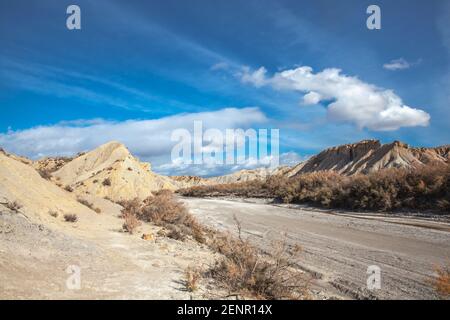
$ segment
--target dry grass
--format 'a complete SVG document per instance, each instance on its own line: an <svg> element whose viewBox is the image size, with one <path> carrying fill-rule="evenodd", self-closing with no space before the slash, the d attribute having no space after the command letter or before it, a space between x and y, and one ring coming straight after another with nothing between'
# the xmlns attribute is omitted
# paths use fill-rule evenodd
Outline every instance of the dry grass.
<svg viewBox="0 0 450 320"><path fill-rule="evenodd" d="M98 214L100 214L102 209L94 207L94 204L85 199L81 198L77 198L77 201L81 204L96 212Z"/></svg>
<svg viewBox="0 0 450 320"><path fill-rule="evenodd" d="M188 267L185 271L185 279L184 283L186 290L186 291L193 292L197 290L198 288L198 281L200 280L201 276L200 272L197 270L190 267Z"/></svg>
<svg viewBox="0 0 450 320"><path fill-rule="evenodd" d="M74 223L78 221L78 216L75 214L66 214L64 215L64 219L67 223L68 222Z"/></svg>
<svg viewBox="0 0 450 320"><path fill-rule="evenodd" d="M450 269L449 267L443 268L441 267L437 267L436 270L437 276L432 279L431 282L437 293L444 299L449 299L450 297Z"/></svg>
<svg viewBox="0 0 450 320"><path fill-rule="evenodd" d="M299 299L306 298L310 281L296 268L296 261L302 249L298 246L291 248L288 244L286 240L276 243L269 249L269 253L264 255L251 245L249 241L243 239L240 232L241 228L240 224L236 219L238 230L238 238L236 239L229 234L216 232L210 233L212 241L209 245L213 250L223 255L223 258L218 260L209 270L209 275L229 291L229 295L241 295L259 299Z"/></svg>
<svg viewBox="0 0 450 320"><path fill-rule="evenodd" d="M55 218L56 218L60 215L59 214L57 211L51 210L49 211L49 215Z"/></svg>
<svg viewBox="0 0 450 320"><path fill-rule="evenodd" d="M52 177L51 172L48 170L42 169L38 169L40 170L37 170L41 177L47 180L50 180Z"/></svg>
<svg viewBox="0 0 450 320"><path fill-rule="evenodd" d="M141 224L137 218L136 219L136 215L130 212L124 212L122 216L124 220L122 227L124 231L129 233L132 234L135 232L137 227Z"/></svg>
<svg viewBox="0 0 450 320"><path fill-rule="evenodd" d="M1 202L0 204L4 205L5 207L14 212L18 213L23 206L18 202L16 201L7 201L5 202Z"/></svg>
<svg viewBox="0 0 450 320"><path fill-rule="evenodd" d="M132 214L138 219L146 222L150 222L158 226L162 226L169 230L168 236L177 240L184 240L188 237L191 237L200 243L204 242L202 227L188 211L182 203L176 200L172 192L167 190L162 190L149 197L142 202L136 199L131 201L123 201L119 203L124 208L122 211L123 216L128 213Z"/></svg>

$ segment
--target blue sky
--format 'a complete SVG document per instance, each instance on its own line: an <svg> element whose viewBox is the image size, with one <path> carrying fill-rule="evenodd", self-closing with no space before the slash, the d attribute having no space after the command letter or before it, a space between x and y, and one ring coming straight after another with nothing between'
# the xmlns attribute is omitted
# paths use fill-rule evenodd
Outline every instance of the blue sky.
<svg viewBox="0 0 450 320"><path fill-rule="evenodd" d="M153 162L155 168L167 168L170 145L167 137L174 119L181 126L192 126L189 121L208 117L211 127L280 128L280 152L288 159L296 161L329 146L371 138L384 141L401 140L414 145L431 146L449 143L450 92L450 4L444 0L424 1L375 1L381 7L382 29L371 31L366 28L366 9L373 1L310 1L229 1L198 0L194 1L112 1L15 0L0 2L0 144L12 151L35 158L46 155L68 154L90 148L109 139L123 140L137 156ZM72 3L81 7L82 29L71 31L66 28L66 9ZM355 90L378 101L368 110L365 102L347 95ZM217 171L197 171L184 168L182 173L212 174ZM312 92L311 97L321 97L314 103L305 103L304 95ZM155 121L164 128L158 131L143 126L155 125ZM331 80L323 70L337 70ZM282 71L297 71L294 77ZM314 82L305 84L303 80L312 78Z"/></svg>

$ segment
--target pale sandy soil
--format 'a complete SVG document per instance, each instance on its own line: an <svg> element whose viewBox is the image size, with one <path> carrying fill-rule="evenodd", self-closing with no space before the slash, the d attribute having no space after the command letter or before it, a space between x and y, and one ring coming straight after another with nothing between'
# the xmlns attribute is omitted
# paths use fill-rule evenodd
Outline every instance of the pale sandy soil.
<svg viewBox="0 0 450 320"><path fill-rule="evenodd" d="M313 287L316 297L357 298L388 299L433 299L438 298L428 282L433 275L435 266L450 265L450 224L418 218L380 216L367 214L343 213L337 214L332 211L323 211L305 208L293 209L261 203L251 203L237 200L182 198L193 214L204 223L220 229L236 231L233 214L242 222L243 236L248 236L251 242L266 250L273 240L283 239L285 234L288 241L302 246L303 254L298 262L299 266L314 276ZM367 290L367 267L375 264L381 268L381 290Z"/></svg>
<svg viewBox="0 0 450 320"><path fill-rule="evenodd" d="M157 237L155 241L146 241L139 238L144 232L156 235L158 228L150 225L143 225L137 234L131 235L121 232L122 220L118 218L119 207L105 200L96 200L95 205L102 208L102 214L88 214L79 216L79 221L75 223L63 222L63 216L55 217L55 223L42 224L37 220L29 220L20 214L11 212L0 205L0 299L175 299L206 298L210 297L209 284L203 283L198 291L194 293L186 292L184 288L184 272L188 266L205 267L216 258L210 251L193 241L182 242L163 237ZM81 269L81 290L69 290L66 285L67 278L71 275L66 273L66 268L70 265L78 265Z"/></svg>

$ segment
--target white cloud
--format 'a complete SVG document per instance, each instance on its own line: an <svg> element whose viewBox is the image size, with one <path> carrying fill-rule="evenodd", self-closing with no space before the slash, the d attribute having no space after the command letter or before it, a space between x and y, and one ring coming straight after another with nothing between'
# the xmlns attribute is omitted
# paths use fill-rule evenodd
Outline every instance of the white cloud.
<svg viewBox="0 0 450 320"><path fill-rule="evenodd" d="M221 70L226 70L231 66L226 62L219 62L211 66L210 70L214 71Z"/></svg>
<svg viewBox="0 0 450 320"><path fill-rule="evenodd" d="M402 58L398 59L395 59L390 61L390 62L383 65L383 68L389 70L393 71L407 69L411 67L411 65L409 62Z"/></svg>
<svg viewBox="0 0 450 320"><path fill-rule="evenodd" d="M308 105L312 105L317 104L320 102L321 98L320 94L319 94L316 92L313 91L308 93L303 97L303 104Z"/></svg>
<svg viewBox="0 0 450 320"><path fill-rule="evenodd" d="M241 68L244 72L240 73L242 82L245 83L249 83L257 87L260 87L266 84L266 80L265 76L267 72L267 70L263 67L260 68L253 72L250 72L250 68L246 67Z"/></svg>
<svg viewBox="0 0 450 320"><path fill-rule="evenodd" d="M392 90L387 90L362 81L356 77L349 76L342 74L340 69L330 68L314 74L313 69L307 66L297 68L276 73L271 77L266 77L267 71L263 67L253 72L247 69L241 76L241 80L245 83L250 83L258 87L269 85L278 90L284 90L297 91L303 94L303 102L310 102L331 101L328 106L327 111L328 118L333 121L351 122L361 128L367 128L371 130L382 131L396 130L402 127L425 126L429 124L430 116L425 111L407 106L402 101Z"/></svg>
<svg viewBox="0 0 450 320"><path fill-rule="evenodd" d="M170 162L171 149L177 142L171 141L171 135L174 130L182 128L192 132L194 125L194 121L203 121L203 130L210 128L216 128L220 130L241 128L245 129L257 124L265 123L268 119L256 106L246 108L229 108L208 112L182 114L151 120L130 120L121 122L107 121L99 119L64 122L48 126L40 126L24 130L9 131L0 135L0 146L11 152L35 159L40 157L62 155L69 156L81 151L89 150L109 141L116 140L125 144L133 154L144 160L165 163Z"/></svg>

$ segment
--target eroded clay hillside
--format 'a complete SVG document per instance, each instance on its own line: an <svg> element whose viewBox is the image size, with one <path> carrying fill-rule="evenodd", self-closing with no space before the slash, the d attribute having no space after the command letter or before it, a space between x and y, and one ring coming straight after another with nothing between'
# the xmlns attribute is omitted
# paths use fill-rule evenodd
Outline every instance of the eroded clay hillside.
<svg viewBox="0 0 450 320"><path fill-rule="evenodd" d="M388 168L417 168L422 166L443 163L448 163L450 146L444 146L433 148L417 148L411 147L404 143L398 141L388 144L382 144L377 140L365 140L357 143L338 146L327 149L305 162L299 164L286 173L289 177L304 173L332 170L344 175L351 175L359 173L368 173Z"/></svg>
<svg viewBox="0 0 450 320"><path fill-rule="evenodd" d="M149 196L151 192L163 189L168 189L172 190L176 188L175 183L170 178L159 175L151 171L150 163L141 162L135 158L124 145L118 142L110 142L91 151L81 155L66 164L52 174L59 184L72 189L78 194L88 194L98 197L107 198L117 201L127 199L139 198L143 199Z"/></svg>

